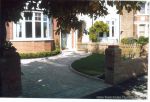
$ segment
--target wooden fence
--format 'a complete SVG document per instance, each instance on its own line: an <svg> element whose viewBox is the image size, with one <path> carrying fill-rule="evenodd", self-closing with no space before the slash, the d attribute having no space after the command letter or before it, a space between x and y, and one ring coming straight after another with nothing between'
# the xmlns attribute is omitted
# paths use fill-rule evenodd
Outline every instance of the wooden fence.
<svg viewBox="0 0 150 102"><path fill-rule="evenodd" d="M77 50L80 51L90 52L94 53L98 52L105 53L105 49L108 48L109 45L108 44L94 43L78 43L77 46ZM120 49L121 47L122 52L122 56L127 57L134 58L135 57L139 57L140 55L141 49L141 45L139 44L119 44Z"/></svg>

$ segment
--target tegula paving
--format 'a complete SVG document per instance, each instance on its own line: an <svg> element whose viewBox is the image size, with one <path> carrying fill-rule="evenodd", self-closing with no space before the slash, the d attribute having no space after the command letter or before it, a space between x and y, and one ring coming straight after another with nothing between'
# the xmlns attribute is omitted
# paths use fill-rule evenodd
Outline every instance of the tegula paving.
<svg viewBox="0 0 150 102"><path fill-rule="evenodd" d="M22 70L23 75L22 76L22 93L21 97L28 98L81 98L85 96L105 89L110 87L110 85L105 83L102 81L90 78L85 77L78 74L72 71L69 67L72 62L83 57L85 57L89 55L89 53L83 53L70 51L66 50L67 51L64 51L59 55L51 57L34 59L27 59L21 60Z"/></svg>

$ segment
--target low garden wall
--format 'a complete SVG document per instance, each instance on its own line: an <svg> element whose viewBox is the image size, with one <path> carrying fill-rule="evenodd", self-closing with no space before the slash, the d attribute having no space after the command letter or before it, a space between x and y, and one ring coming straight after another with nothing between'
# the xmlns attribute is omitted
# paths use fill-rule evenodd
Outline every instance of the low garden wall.
<svg viewBox="0 0 150 102"><path fill-rule="evenodd" d="M108 83L113 84L117 84L123 82L127 80L138 76L144 74L146 74L148 70L148 61L147 57L142 57L134 58L126 60L121 60L121 48L120 50L119 46L110 46L106 49L105 54L105 61L106 65L105 72L105 81Z"/></svg>
<svg viewBox="0 0 150 102"><path fill-rule="evenodd" d="M147 73L148 69L148 61L146 57L144 58L139 58L131 59L123 61L121 61L120 67L119 67L117 71L118 71L118 74L116 76L117 80L121 80L119 81L124 80L126 80L127 79L136 77L143 74Z"/></svg>
<svg viewBox="0 0 150 102"><path fill-rule="evenodd" d="M44 41L10 41L12 42L14 47L17 49L17 52L22 53L31 53L46 52L53 51L54 49L54 41L52 40L46 40Z"/></svg>
<svg viewBox="0 0 150 102"><path fill-rule="evenodd" d="M78 51L82 51L96 53L96 52L105 53L105 49L108 48L109 45L108 44L96 43L78 43L77 45L77 49ZM121 45L117 45L121 48L122 52L122 56L126 57L131 58L139 57L140 55L141 49L141 45L139 44L119 44Z"/></svg>
<svg viewBox="0 0 150 102"><path fill-rule="evenodd" d="M143 56L143 57L140 56L142 49L141 45L137 44L129 44L111 45L104 44L98 43L87 43L81 44L83 43L78 43L78 50L80 50L94 53L97 52L101 52L105 54L105 66L106 64L105 73L105 81L108 83L113 84L117 84L127 80L138 76L144 74L146 74L148 70L148 60L147 56ZM148 52L147 46L145 46L147 50L146 51ZM128 59L124 59L124 57L126 58Z"/></svg>

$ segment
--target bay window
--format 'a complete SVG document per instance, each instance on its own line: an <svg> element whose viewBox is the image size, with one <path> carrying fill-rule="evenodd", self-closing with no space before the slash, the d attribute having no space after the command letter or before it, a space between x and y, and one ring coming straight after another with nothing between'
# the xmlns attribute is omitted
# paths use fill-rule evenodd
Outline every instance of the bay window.
<svg viewBox="0 0 150 102"><path fill-rule="evenodd" d="M14 29L13 27L14 31L14 40L30 40L28 39L33 40L43 40L41 39L45 40L48 39L46 40L51 40L52 38L52 18L48 18L47 16L42 13L44 12L38 11L33 11L32 13L32 17L25 17L15 24L14 25ZM25 12L21 15L23 15L27 12Z"/></svg>

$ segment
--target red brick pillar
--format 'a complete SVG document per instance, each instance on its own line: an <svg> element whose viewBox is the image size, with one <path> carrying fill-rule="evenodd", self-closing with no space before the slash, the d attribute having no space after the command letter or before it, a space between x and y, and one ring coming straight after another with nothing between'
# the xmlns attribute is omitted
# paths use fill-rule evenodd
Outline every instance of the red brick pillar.
<svg viewBox="0 0 150 102"><path fill-rule="evenodd" d="M118 83L117 79L117 75L116 75L118 71L117 71L121 62L121 48L120 50L119 46L113 45L112 45L108 46L108 47L105 51L105 62L106 66L105 71L105 81L110 84L117 84Z"/></svg>
<svg viewBox="0 0 150 102"><path fill-rule="evenodd" d="M5 55L0 58L0 97L16 97L20 95L21 93L21 71L20 58L18 53L16 52L9 51L5 51L4 54Z"/></svg>

